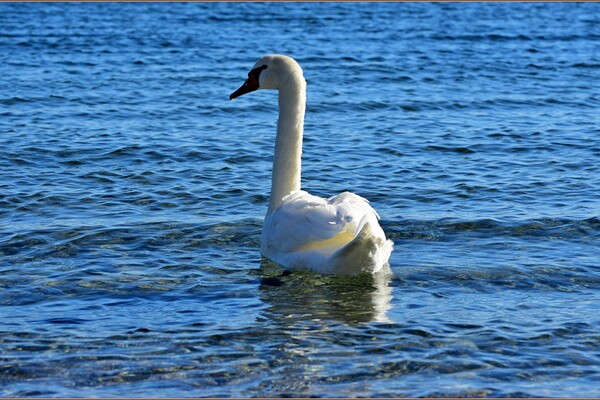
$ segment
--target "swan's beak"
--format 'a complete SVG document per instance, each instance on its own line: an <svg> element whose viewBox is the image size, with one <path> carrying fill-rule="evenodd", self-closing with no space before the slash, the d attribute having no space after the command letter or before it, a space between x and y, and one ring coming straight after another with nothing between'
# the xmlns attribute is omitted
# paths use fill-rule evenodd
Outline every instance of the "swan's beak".
<svg viewBox="0 0 600 400"><path fill-rule="evenodd" d="M250 74L249 78L245 81L243 85L230 95L230 100L232 100L244 94L257 90L259 87L259 83L257 77L254 76L254 74Z"/></svg>

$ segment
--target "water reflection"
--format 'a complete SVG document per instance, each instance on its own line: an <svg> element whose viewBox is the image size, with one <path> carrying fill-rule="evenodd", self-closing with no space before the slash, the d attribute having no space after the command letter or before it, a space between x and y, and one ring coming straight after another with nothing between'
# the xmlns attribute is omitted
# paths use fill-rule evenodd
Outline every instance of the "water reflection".
<svg viewBox="0 0 600 400"><path fill-rule="evenodd" d="M377 274L354 277L324 275L306 271L296 271L283 273L267 260L263 260L261 264L261 275L260 296L262 301L269 306L267 312L271 318L276 319L284 318L288 321L309 320L333 320L349 324L353 324L369 322L390 322L387 313L391 306L392 292L393 288L389 285L393 275L388 265Z"/></svg>

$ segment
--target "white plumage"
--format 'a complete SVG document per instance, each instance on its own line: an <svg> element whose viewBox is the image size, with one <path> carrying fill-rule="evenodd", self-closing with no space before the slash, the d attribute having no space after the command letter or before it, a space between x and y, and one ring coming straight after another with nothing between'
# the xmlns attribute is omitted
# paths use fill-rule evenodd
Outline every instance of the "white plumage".
<svg viewBox="0 0 600 400"><path fill-rule="evenodd" d="M296 61L289 57L278 55L269 55L260 59L248 75L248 79L230 98L230 100L257 89L279 89L279 110L270 204L265 218L261 240L261 251L264 256L289 269L309 269L321 273L347 275L378 272L387 263L393 247L392 241L388 240L378 222L379 216L364 198L352 193L345 192L326 200L300 190L301 153L306 95L306 84L300 67Z"/></svg>

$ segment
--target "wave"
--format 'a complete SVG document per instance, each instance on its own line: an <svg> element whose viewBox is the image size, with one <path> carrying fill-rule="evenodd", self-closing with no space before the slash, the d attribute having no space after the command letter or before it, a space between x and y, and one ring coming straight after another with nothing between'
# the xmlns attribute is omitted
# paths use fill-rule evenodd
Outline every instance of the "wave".
<svg viewBox="0 0 600 400"><path fill-rule="evenodd" d="M500 237L521 237L525 236L573 238L600 238L600 218L596 216L585 219L543 218L524 221L509 222L492 219L482 219L462 221L461 220L445 219L430 221L409 220L394 222L383 222L384 229L392 240L423 239L436 240L468 234L476 234L479 238Z"/></svg>
<svg viewBox="0 0 600 400"><path fill-rule="evenodd" d="M497 42L520 41L532 41L539 42L550 41L548 42L564 41L568 42L582 40L591 41L600 39L600 35L596 34L549 35L525 35L521 34L517 35L505 34L475 34L453 35L444 35L434 34L432 35L422 35L423 40L427 38L438 41L470 41L477 42L486 41Z"/></svg>
<svg viewBox="0 0 600 400"><path fill-rule="evenodd" d="M20 232L5 236L4 240L0 241L0 247L4 255L24 257L23 261L32 261L46 258L69 247L74 251L87 251L95 247L112 246L123 251L141 249L148 251L170 248L174 251L191 251L214 246L247 246L258 249L263 220L256 218L229 222L197 223L178 221L161 221L109 226L57 226ZM600 239L600 217L594 217L585 219L544 218L525 221L510 222L491 219L463 220L444 219L432 221L411 220L397 221L382 221L382 225L389 238L401 245L403 241L453 241L468 237L476 237L482 240L493 238L520 238L533 237L537 239L594 240Z"/></svg>

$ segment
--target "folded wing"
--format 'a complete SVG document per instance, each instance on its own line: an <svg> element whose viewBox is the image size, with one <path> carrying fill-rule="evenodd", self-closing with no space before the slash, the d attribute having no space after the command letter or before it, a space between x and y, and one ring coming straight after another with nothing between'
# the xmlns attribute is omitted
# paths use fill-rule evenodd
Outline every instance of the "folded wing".
<svg viewBox="0 0 600 400"><path fill-rule="evenodd" d="M332 257L338 257L346 246L350 250L358 240L362 240L366 232L378 242L385 243L385 236L377 221L379 217L365 199L352 193L346 192L328 199L319 198L303 191L297 191L284 198L282 205L272 214L266 217L263 233L262 248L263 254L277 262L292 267L304 267L314 269L317 264L323 266L323 273L327 267L335 268Z"/></svg>

